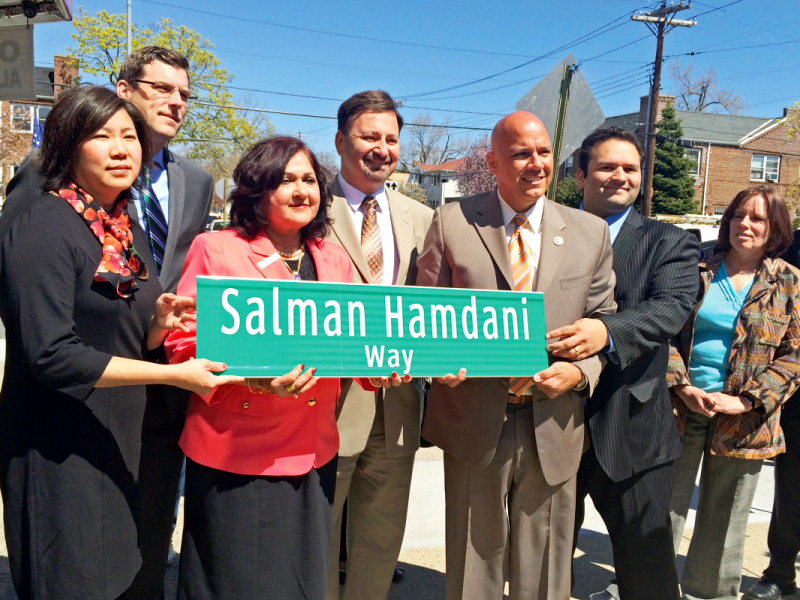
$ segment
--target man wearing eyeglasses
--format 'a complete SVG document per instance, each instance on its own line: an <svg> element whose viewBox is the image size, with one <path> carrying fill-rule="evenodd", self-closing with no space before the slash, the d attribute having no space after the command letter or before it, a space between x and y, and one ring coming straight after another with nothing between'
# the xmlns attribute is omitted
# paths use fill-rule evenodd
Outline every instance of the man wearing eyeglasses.
<svg viewBox="0 0 800 600"><path fill-rule="evenodd" d="M162 288L167 292L175 292L187 253L194 237L205 230L213 192L212 177L196 163L169 150L167 145L177 134L183 124L191 95L187 59L179 53L163 47L147 46L132 52L121 66L116 91L119 96L130 101L142 112L149 126L153 153L153 164L143 171L140 183L144 191L134 194L135 202L128 204L130 215L147 232ZM188 400L188 392L167 386L148 386L147 404L142 429L142 446L138 479L140 487L140 547L143 561L142 566L130 589L122 596L126 600L161 600L164 596L164 580L175 506L184 456L177 443L183 426ZM32 198L38 197L43 178L34 159L25 161L9 184L3 217L0 221L0 240L4 237L15 217L27 211Z"/></svg>

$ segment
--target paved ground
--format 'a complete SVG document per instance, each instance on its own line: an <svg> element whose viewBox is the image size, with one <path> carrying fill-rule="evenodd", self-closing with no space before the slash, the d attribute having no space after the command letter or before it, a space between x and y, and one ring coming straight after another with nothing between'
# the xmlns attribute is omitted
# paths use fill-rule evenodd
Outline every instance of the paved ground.
<svg viewBox="0 0 800 600"><path fill-rule="evenodd" d="M442 452L435 448L421 450L417 455L411 493L408 522L400 562L407 572L403 581L393 586L388 600L441 600L444 596L444 506ZM587 499L587 517L579 539L575 563L576 587L573 591L573 599L586 599L589 594L603 589L613 575L611 549L606 530L599 516ZM766 538L772 503L773 475L773 464L767 460L762 471L754 504L750 514L745 554L742 590L747 590L758 578L768 563ZM11 584L4 535L0 525L0 600L17 600ZM170 567L167 576L167 599L174 599L178 567ZM679 568L682 567L694 516L691 512L679 555ZM181 514L174 538L175 547L179 548L182 520ZM5 340L0 336L0 368L5 360ZM800 600L800 593L792 597Z"/></svg>

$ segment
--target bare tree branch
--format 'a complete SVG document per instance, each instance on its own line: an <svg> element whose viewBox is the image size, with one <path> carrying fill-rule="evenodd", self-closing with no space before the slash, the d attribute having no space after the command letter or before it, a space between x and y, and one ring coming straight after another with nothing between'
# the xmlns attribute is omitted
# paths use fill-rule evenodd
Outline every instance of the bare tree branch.
<svg viewBox="0 0 800 600"><path fill-rule="evenodd" d="M694 61L683 68L676 58L671 64L671 76L677 86L675 107L679 109L701 112L713 107L717 107L731 114L740 114L746 109L746 105L742 98L731 88L719 88L717 73L711 67L703 74L696 74Z"/></svg>

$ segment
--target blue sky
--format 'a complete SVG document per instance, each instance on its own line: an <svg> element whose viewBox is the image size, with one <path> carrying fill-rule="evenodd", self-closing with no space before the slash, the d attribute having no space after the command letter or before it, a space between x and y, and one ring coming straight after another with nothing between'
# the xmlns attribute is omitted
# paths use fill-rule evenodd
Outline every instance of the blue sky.
<svg viewBox="0 0 800 600"><path fill-rule="evenodd" d="M143 27L165 17L199 32L214 44L216 54L234 78L234 97L250 96L252 106L276 111L334 116L341 100L362 89L382 88L406 102L402 112L408 123L419 113L429 113L436 124L450 116L450 125L490 129L500 116L513 110L514 103L568 53L574 54L606 117L638 110L640 96L648 94L648 66L655 57L655 37L643 23L629 20L634 11L654 9L660 3L650 0L497 1L407 0L403 3L308 0L275 1L241 0L235 3L206 0L133 0L133 21ZM664 56L695 62L697 70L716 69L721 86L733 88L749 106L744 114L774 118L800 97L800 2L794 0L694 0L690 9L678 12L678 18L697 18L697 27L677 28L665 37ZM270 114L270 119L280 133L301 135L316 151L332 152L335 120ZM38 65L52 64L52 57L74 44L71 23L38 25L35 31L35 60ZM86 0L81 4L87 12L125 13L126 0ZM662 91L669 93L673 85L665 64ZM457 130L456 135L477 137L479 131ZM463 85L492 75L480 83Z"/></svg>

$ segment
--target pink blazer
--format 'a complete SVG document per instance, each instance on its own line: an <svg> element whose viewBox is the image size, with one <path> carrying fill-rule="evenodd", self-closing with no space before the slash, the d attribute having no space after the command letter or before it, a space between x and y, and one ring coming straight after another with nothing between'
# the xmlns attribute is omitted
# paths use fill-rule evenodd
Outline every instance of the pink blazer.
<svg viewBox="0 0 800 600"><path fill-rule="evenodd" d="M186 420L179 444L186 455L197 463L221 470L242 474L283 476L305 474L313 468L322 466L337 454L339 441L335 417L335 409L340 390L339 379L321 379L311 391L296 398L250 393L246 386L236 385L221 386L208 395L191 394ZM177 291L179 295L196 297L196 276L205 275L274 279L292 279L281 259L262 268L257 264L276 252L270 240L263 236L251 241L241 238L232 229L198 236L191 246ZM352 283L351 260L340 246L321 240L307 244L315 265L319 281ZM190 332L174 331L166 338L165 347L170 362L181 362L195 356L196 340L194 324L190 323ZM307 368L313 367L314 348L309 348Z"/></svg>

